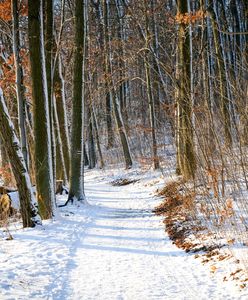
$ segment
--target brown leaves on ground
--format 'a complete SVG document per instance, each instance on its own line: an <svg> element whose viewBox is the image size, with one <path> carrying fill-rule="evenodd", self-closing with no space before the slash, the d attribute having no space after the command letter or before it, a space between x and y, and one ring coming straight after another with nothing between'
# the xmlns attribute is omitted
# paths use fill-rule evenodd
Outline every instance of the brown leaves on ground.
<svg viewBox="0 0 248 300"><path fill-rule="evenodd" d="M167 184L162 190L158 192L158 195L164 197L164 201L158 206L153 211L158 215L164 215L165 217L164 222L166 226L166 230L170 238L178 247L183 249L187 252L195 252L199 251L204 250L202 246L194 242L192 242L187 239L190 234L196 234L200 231L205 229L195 222L193 222L192 213L194 209L195 193L186 188L186 187L183 180L173 181Z"/></svg>
<svg viewBox="0 0 248 300"><path fill-rule="evenodd" d="M201 262L204 264L210 264L210 272L214 274L219 270L218 262L233 258L234 255L219 251L221 247L226 245L214 241L214 236L213 232L207 230L203 225L195 212L196 200L196 195L195 190L191 189L187 184L181 180L169 182L162 190L158 191L157 195L163 198L163 202L153 210L157 215L164 216L165 229L169 237L177 247L181 248L186 252L197 253L194 258L201 258ZM237 280L239 287L242 289L248 285L240 274L244 273L240 268L235 271L228 276L224 277L223 281L233 280ZM224 213L220 213L218 217L225 216L230 217L233 213L233 200L230 198L223 203L223 209ZM235 244L235 239L230 239L226 243L230 245ZM203 213L206 211L202 211L200 206L200 212Z"/></svg>

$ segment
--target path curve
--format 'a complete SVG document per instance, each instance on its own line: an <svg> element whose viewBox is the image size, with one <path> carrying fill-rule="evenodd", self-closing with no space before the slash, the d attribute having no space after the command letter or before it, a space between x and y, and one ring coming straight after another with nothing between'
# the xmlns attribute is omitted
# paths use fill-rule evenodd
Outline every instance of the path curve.
<svg viewBox="0 0 248 300"><path fill-rule="evenodd" d="M75 254L76 267L72 271L69 278L70 285L68 287L71 292L69 299L106 300L112 299L125 300L193 299L233 299L228 292L218 287L215 282L210 276L210 272L191 256L174 246L165 234L162 219L151 212L158 201L151 195L149 188L140 183L133 184L129 186L117 187L112 186L104 181L97 181L94 177L86 181L86 194L91 207L90 211L91 221L83 234L79 235L78 248Z"/></svg>
<svg viewBox="0 0 248 300"><path fill-rule="evenodd" d="M39 300L43 299L52 300L181 300L195 300L212 299L216 300L247 299L247 295L243 297L239 294L226 289L228 284L217 282L215 277L191 255L186 254L171 243L165 233L162 218L154 215L151 210L160 202L152 195L155 188L154 182L158 181L159 175L145 174L140 182L122 187L111 186L109 182L114 178L105 172L93 171L86 173L86 194L89 204L82 206L71 205L60 209L60 214L53 220L44 222L43 228L28 229L12 228L13 241L0 241L0 300L7 300Z"/></svg>

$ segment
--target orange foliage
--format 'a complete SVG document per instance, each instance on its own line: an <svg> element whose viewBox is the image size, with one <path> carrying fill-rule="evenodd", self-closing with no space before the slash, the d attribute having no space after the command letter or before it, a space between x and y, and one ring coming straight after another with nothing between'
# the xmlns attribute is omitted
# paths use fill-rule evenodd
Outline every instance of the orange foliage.
<svg viewBox="0 0 248 300"><path fill-rule="evenodd" d="M217 212L220 217L219 219L220 223L222 223L226 220L234 215L233 202L234 201L230 198L228 199L227 199L223 208L222 209L218 208L217 211Z"/></svg>
<svg viewBox="0 0 248 300"><path fill-rule="evenodd" d="M10 21L12 18L11 4L11 0L5 0L0 2L0 19L1 19L5 21ZM27 1L25 0L21 2L20 7L20 15L25 16L27 16L28 12L28 8Z"/></svg>
<svg viewBox="0 0 248 300"><path fill-rule="evenodd" d="M0 86L5 90L11 90L15 84L16 80L16 72L14 59L14 55L12 53L7 60L3 62L1 66L2 68L2 75L0 78ZM24 70L24 81L26 81L27 80L25 74L28 74L29 66L28 54L27 50L21 49L20 52L21 64Z"/></svg>
<svg viewBox="0 0 248 300"><path fill-rule="evenodd" d="M26 0L25 0L21 2L20 8L20 12L21 16L27 16L28 14L28 5Z"/></svg>
<svg viewBox="0 0 248 300"><path fill-rule="evenodd" d="M4 62L3 62L1 67L2 67L3 74L0 79L0 86L4 89L9 88L15 84L15 73L14 62L14 58L13 54Z"/></svg>
<svg viewBox="0 0 248 300"><path fill-rule="evenodd" d="M193 13L188 13L182 14L178 13L175 18L176 22L180 24L193 24L200 20L202 20L206 15L204 11L203 10L199 10Z"/></svg>
<svg viewBox="0 0 248 300"><path fill-rule="evenodd" d="M5 0L2 2L0 2L0 19L5 20L3 21L8 21L12 19L11 8L11 1L9 0Z"/></svg>
<svg viewBox="0 0 248 300"><path fill-rule="evenodd" d="M13 186L15 185L13 180L12 171L11 173L11 168L10 164L7 164L3 166L0 169L0 176L3 181L4 181L4 185L7 186Z"/></svg>

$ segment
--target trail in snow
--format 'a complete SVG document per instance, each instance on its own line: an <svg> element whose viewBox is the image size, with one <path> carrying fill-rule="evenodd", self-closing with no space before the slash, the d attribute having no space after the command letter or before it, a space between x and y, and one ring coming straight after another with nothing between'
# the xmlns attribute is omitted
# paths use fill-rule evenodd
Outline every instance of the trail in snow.
<svg viewBox="0 0 248 300"><path fill-rule="evenodd" d="M209 271L191 256L176 248L165 235L162 219L154 215L151 211L158 201L150 195L154 187L144 186L143 182L121 187L114 187L107 183L108 179L103 178L95 172L86 174L86 195L90 205L86 207L69 206L63 209L60 217L55 222L46 224L43 230L26 230L13 232L14 240L0 244L0 299L36 299L109 300L116 299L120 300L193 299L247 299L247 295L238 294L231 290L224 289L224 284L217 285L215 278L211 278Z"/></svg>

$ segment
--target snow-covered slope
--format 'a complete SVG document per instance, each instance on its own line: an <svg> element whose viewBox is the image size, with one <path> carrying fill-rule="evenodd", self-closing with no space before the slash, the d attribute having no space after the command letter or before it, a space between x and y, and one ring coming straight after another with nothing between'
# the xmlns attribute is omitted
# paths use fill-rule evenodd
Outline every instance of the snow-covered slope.
<svg viewBox="0 0 248 300"><path fill-rule="evenodd" d="M228 287L226 283L217 282L207 269L190 255L186 254L174 246L164 233L164 225L161 218L150 212L159 201L152 193L163 180L157 173L152 179L143 174L140 181L130 185L118 187L108 184L111 180L108 173L94 171L86 173L86 194L89 205L85 206L68 206L60 210L55 221L45 223L42 229L12 229L13 241L0 241L0 299L43 299L102 300L123 299L127 300L186 299L248 299L248 294L242 294ZM66 201L62 196L59 201Z"/></svg>

